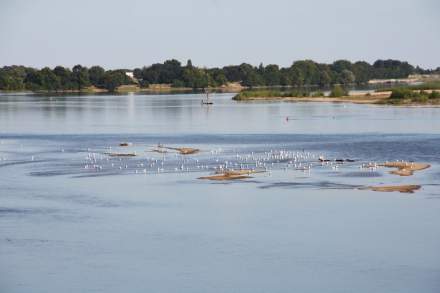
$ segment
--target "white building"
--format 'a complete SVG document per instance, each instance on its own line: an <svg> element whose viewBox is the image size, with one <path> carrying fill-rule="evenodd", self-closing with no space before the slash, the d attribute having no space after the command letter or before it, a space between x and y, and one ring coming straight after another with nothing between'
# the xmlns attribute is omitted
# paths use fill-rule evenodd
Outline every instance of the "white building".
<svg viewBox="0 0 440 293"><path fill-rule="evenodd" d="M134 75L132 71L126 71L125 74L132 79L134 79Z"/></svg>

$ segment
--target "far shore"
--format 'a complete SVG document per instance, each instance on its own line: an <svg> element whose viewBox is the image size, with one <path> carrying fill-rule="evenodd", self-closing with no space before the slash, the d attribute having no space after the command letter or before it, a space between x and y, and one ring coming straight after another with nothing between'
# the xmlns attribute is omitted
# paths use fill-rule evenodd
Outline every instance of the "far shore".
<svg viewBox="0 0 440 293"><path fill-rule="evenodd" d="M169 84L153 84L148 87L141 87L138 85L135 84L131 85L122 85L111 91L107 89L91 86L83 88L80 90L76 89L70 90L55 90L51 91L47 90L18 90L4 91L0 90L0 93L29 93L44 94L48 94L91 93L127 93L131 92L142 93L181 93L197 91L202 91L202 88L178 87L174 87ZM206 88L211 91L226 92L236 93L239 92L245 88L238 83L228 83L227 85L216 87L212 87Z"/></svg>

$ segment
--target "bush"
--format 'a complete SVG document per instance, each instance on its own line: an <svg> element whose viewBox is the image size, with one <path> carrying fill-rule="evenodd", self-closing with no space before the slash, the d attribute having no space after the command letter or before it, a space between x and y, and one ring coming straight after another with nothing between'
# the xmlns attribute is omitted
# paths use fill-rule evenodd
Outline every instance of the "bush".
<svg viewBox="0 0 440 293"><path fill-rule="evenodd" d="M348 96L349 94L349 92L345 90L342 86L338 85L335 85L331 91L330 93L330 97L337 97Z"/></svg>
<svg viewBox="0 0 440 293"><path fill-rule="evenodd" d="M390 99L405 99L412 98L413 96L413 91L407 88L396 88L398 89L394 89L391 94Z"/></svg>
<svg viewBox="0 0 440 293"><path fill-rule="evenodd" d="M427 103L428 101L428 95L419 94L412 98L413 103L414 102L421 103Z"/></svg>
<svg viewBox="0 0 440 293"><path fill-rule="evenodd" d="M428 98L431 99L440 99L440 92L436 91L433 91L429 94Z"/></svg>

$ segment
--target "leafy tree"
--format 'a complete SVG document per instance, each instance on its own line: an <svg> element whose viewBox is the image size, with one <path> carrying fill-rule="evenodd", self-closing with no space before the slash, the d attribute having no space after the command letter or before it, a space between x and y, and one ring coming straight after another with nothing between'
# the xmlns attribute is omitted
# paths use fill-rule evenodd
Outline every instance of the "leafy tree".
<svg viewBox="0 0 440 293"><path fill-rule="evenodd" d="M191 68L185 68L183 72L183 80L186 87L195 88L204 88L208 87L209 83L209 79L208 75L204 70L193 67Z"/></svg>
<svg viewBox="0 0 440 293"><path fill-rule="evenodd" d="M345 85L353 84L355 81L355 76L352 71L344 69L341 73L340 78L341 83Z"/></svg>
<svg viewBox="0 0 440 293"><path fill-rule="evenodd" d="M60 79L50 68L46 67L39 72L39 77L40 87L45 90L50 91L58 91L61 87Z"/></svg>
<svg viewBox="0 0 440 293"><path fill-rule="evenodd" d="M255 86L259 86L264 85L264 81L262 77L258 73L256 69L252 66L249 64L244 63L239 66L239 70L241 77L241 85L251 87Z"/></svg>
<svg viewBox="0 0 440 293"><path fill-rule="evenodd" d="M6 66L2 68L0 68L0 89L7 90L20 90L24 89L25 85L24 80L26 76L27 72L27 68L26 68L22 66Z"/></svg>
<svg viewBox="0 0 440 293"><path fill-rule="evenodd" d="M359 62L354 63L352 67L352 71L355 76L355 79L356 83L361 84L366 83L370 80L371 80L374 75L373 68L369 63L363 61L359 61Z"/></svg>
<svg viewBox="0 0 440 293"><path fill-rule="evenodd" d="M318 66L318 64L311 60L300 60L302 61L298 61L294 62L291 68L295 73L295 79L293 79L295 85L318 85L320 81L320 74ZM296 78L298 78L297 82Z"/></svg>
<svg viewBox="0 0 440 293"><path fill-rule="evenodd" d="M40 71L34 69L30 69L32 70L29 70L24 81L26 85L26 89L33 90L41 90L42 78Z"/></svg>
<svg viewBox="0 0 440 293"><path fill-rule="evenodd" d="M273 86L280 85L281 83L281 77L280 70L278 66L279 65L267 65L264 69L263 77L265 81L265 85L269 86Z"/></svg>
<svg viewBox="0 0 440 293"><path fill-rule="evenodd" d="M411 65L406 62L402 62L397 60L388 59L390 60L378 60L373 64L374 70L374 78L382 79L399 78L404 78L411 74L415 73L415 68Z"/></svg>
<svg viewBox="0 0 440 293"><path fill-rule="evenodd" d="M105 71L102 67L98 66L92 66L88 71L89 75L89 79L91 84L97 87L101 87L104 85L104 81Z"/></svg>
<svg viewBox="0 0 440 293"><path fill-rule="evenodd" d="M291 76L289 70L290 69L285 68L281 68L280 71L280 85L283 86L290 86L292 83Z"/></svg>
<svg viewBox="0 0 440 293"><path fill-rule="evenodd" d="M103 79L103 87L109 91L114 92L119 86L128 84L132 84L132 80L126 75L125 70L110 70L105 72Z"/></svg>
<svg viewBox="0 0 440 293"><path fill-rule="evenodd" d="M72 72L72 80L78 90L80 90L90 85L89 75L88 70L87 68L80 65L77 65L73 67Z"/></svg>
<svg viewBox="0 0 440 293"><path fill-rule="evenodd" d="M325 71L320 71L319 80L319 85L322 86L326 86L330 85L332 80L329 72Z"/></svg>
<svg viewBox="0 0 440 293"><path fill-rule="evenodd" d="M242 75L239 66L225 66L224 68L223 66L223 71L228 81L233 82L240 82L242 79Z"/></svg>
<svg viewBox="0 0 440 293"><path fill-rule="evenodd" d="M226 77L222 69L217 68L213 68L206 71L209 77L209 80L210 86L220 86L224 85L228 82Z"/></svg>
<svg viewBox="0 0 440 293"><path fill-rule="evenodd" d="M137 80L141 80L143 78L142 73L142 69L138 68L136 68L133 70L133 74L134 78L139 79Z"/></svg>
<svg viewBox="0 0 440 293"><path fill-rule="evenodd" d="M60 83L60 85L61 89L66 90L72 90L76 88L76 86L73 82L72 73L69 68L65 68L61 66L56 66L53 70L53 72L57 77Z"/></svg>

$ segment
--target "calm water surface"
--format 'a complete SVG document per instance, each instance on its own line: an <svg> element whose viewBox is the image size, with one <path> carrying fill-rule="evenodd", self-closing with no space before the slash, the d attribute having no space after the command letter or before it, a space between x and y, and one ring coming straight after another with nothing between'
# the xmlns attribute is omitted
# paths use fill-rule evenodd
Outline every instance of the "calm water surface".
<svg viewBox="0 0 440 293"><path fill-rule="evenodd" d="M216 94L213 106L201 106L201 95L146 95L50 96L0 94L0 292L369 292L440 292L440 108L405 108L347 104L266 102L242 103L231 101L232 94ZM358 168L363 163L403 159L430 163L432 167L411 177L397 177L382 169L372 170ZM196 179L210 174L219 166L259 168L254 160L265 163L266 171L241 182L213 182ZM422 189L414 194L378 193L361 189L366 186L382 184L422 184ZM199 148L202 152L191 156L182 156L171 151L165 154L150 152L159 143L173 147L188 146ZM349 158L356 161L336 167L317 163L320 154L330 159ZM137 153L133 158L108 157L107 152ZM133 142L131 147L119 147L120 142Z"/></svg>

